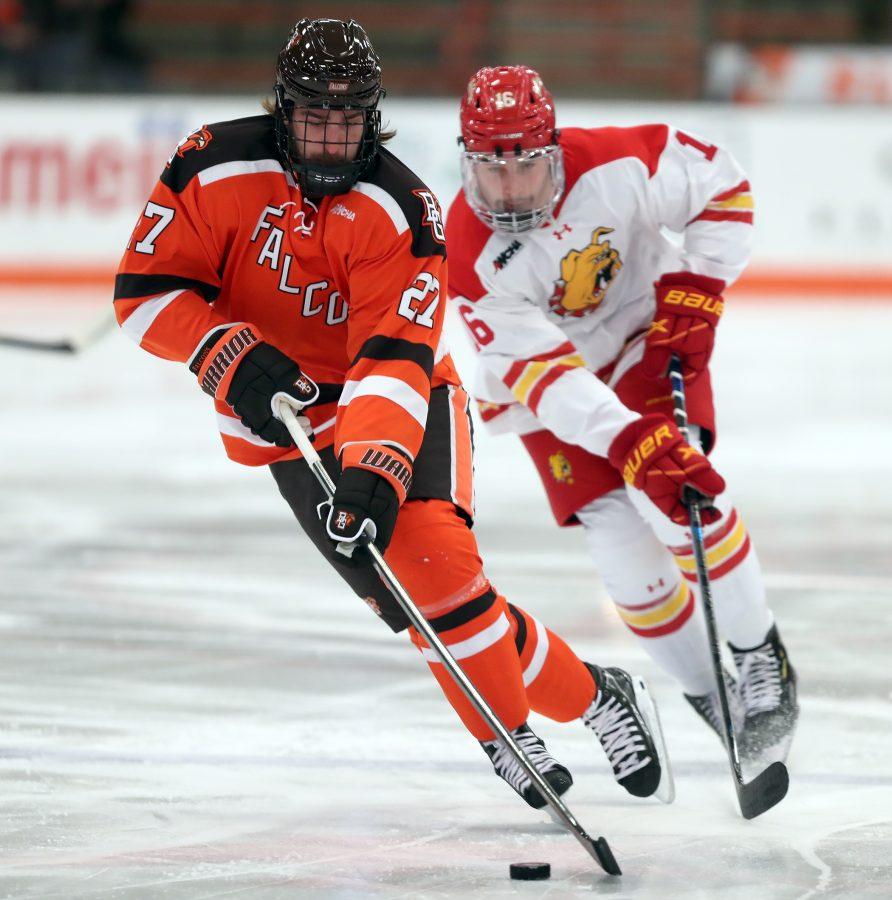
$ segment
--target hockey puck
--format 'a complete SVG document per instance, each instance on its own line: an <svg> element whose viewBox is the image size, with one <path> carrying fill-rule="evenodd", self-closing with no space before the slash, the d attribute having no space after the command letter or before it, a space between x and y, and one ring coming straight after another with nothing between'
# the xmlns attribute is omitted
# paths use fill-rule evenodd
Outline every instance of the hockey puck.
<svg viewBox="0 0 892 900"><path fill-rule="evenodd" d="M510 878L514 880L545 880L550 878L551 870L549 863L535 862L523 862L519 863L513 863L509 865Z"/></svg>

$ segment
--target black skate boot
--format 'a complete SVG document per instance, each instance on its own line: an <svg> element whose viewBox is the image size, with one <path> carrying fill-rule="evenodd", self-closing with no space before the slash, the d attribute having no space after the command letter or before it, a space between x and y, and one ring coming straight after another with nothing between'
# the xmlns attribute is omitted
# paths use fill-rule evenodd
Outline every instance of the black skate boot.
<svg viewBox="0 0 892 900"><path fill-rule="evenodd" d="M684 695L688 702L712 730L716 732L723 744L725 743L725 732L719 696L717 690L703 695ZM737 684L731 675L723 668L723 674L733 728L739 744L740 737L744 726L745 712Z"/></svg>
<svg viewBox="0 0 892 900"><path fill-rule="evenodd" d="M536 788L527 774L501 740L481 741L481 745L491 760L496 774L504 780L533 808L540 809L546 805L546 800ZM538 772L558 795L565 793L573 783L572 777L567 769L554 760L547 750L543 742L525 723L510 732Z"/></svg>
<svg viewBox="0 0 892 900"><path fill-rule="evenodd" d="M755 760L770 750L784 760L789 750L799 713L797 697L797 677L778 634L776 626L772 626L762 644L750 649L741 649L730 645L738 671L740 690L745 712L745 720L739 745L741 759Z"/></svg>
<svg viewBox="0 0 892 900"><path fill-rule="evenodd" d="M672 777L658 716L643 680L617 668L603 668L585 663L596 683L597 693L592 703L582 716L582 722L596 734L611 764L616 781L634 796L647 797L655 794L666 803L675 798Z"/></svg>

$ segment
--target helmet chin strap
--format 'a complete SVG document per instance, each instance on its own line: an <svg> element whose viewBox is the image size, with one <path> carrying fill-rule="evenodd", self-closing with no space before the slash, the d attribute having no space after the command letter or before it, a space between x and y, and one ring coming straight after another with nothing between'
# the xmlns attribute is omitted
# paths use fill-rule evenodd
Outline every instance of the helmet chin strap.
<svg viewBox="0 0 892 900"><path fill-rule="evenodd" d="M355 165L351 163L340 165L326 165L309 163L300 165L299 184L303 193L309 197L318 197L341 194L349 191L358 179Z"/></svg>

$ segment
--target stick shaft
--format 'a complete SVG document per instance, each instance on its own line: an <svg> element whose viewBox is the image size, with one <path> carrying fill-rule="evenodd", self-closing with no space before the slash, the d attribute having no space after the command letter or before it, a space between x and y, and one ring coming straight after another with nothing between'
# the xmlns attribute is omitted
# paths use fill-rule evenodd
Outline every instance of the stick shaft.
<svg viewBox="0 0 892 900"><path fill-rule="evenodd" d="M738 782L742 782L739 754L723 674L720 649L705 551L700 503L699 499L690 498L687 503L691 518L691 533L697 573L697 579L703 605L712 662L721 707L724 732L724 740L732 769ZM684 381L679 360L673 356L669 370L672 392L675 422L686 441L689 437Z"/></svg>
<svg viewBox="0 0 892 900"><path fill-rule="evenodd" d="M114 309L107 308L97 315L80 331L67 338L55 340L48 340L10 335L0 335L0 346L26 350L46 352L75 354L91 346L114 327L116 323Z"/></svg>

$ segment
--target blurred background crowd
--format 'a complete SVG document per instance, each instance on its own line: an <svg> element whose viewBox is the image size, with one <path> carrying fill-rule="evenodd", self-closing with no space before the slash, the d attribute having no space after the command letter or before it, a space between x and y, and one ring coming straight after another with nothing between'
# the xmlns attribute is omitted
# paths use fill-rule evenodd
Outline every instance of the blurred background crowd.
<svg viewBox="0 0 892 900"><path fill-rule="evenodd" d="M454 96L479 64L523 61L544 71L554 94L601 99L707 100L892 103L892 0L625 0L375 0L368 2L297 3L285 0L0 0L0 91L91 92L255 93L271 79L272 61L290 25L301 16L355 17L364 25L383 59L387 89L395 96Z"/></svg>

